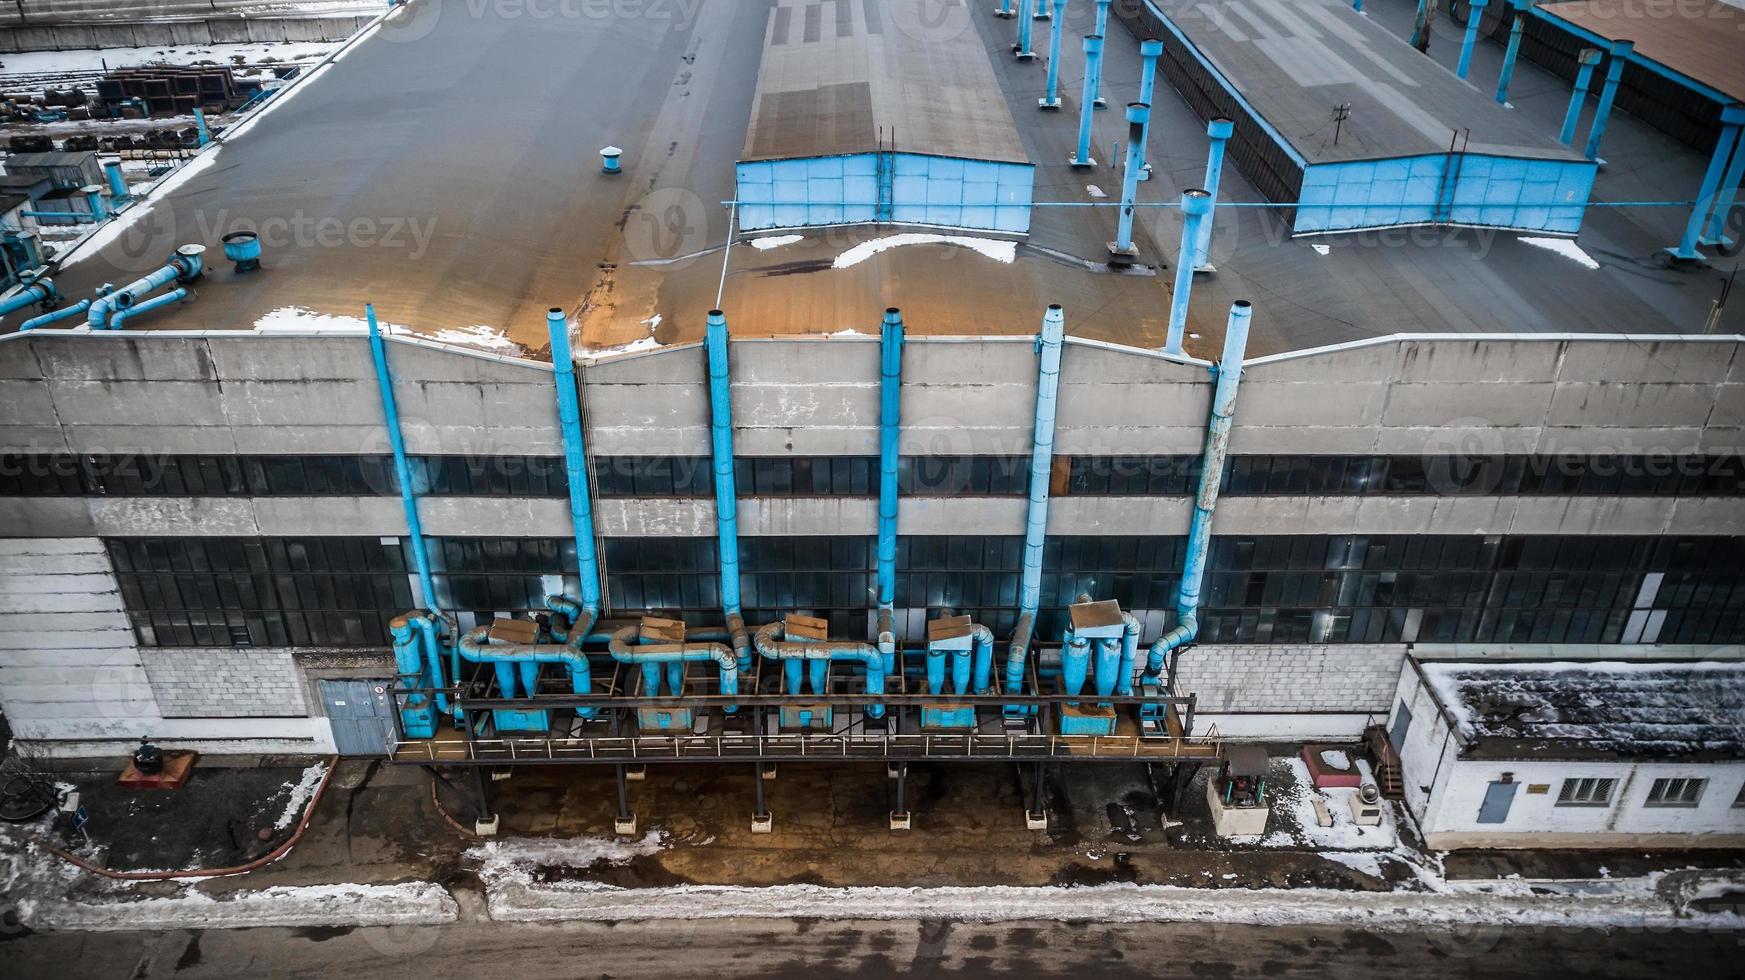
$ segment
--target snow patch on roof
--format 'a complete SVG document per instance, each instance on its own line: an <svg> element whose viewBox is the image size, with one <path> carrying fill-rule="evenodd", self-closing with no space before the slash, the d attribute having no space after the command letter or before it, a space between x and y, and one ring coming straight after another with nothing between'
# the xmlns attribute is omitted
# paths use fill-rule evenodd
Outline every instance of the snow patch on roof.
<svg viewBox="0 0 1745 980"><path fill-rule="evenodd" d="M953 245L969 249L1003 264L1012 264L1015 260L1016 242L967 236L957 236L928 233L903 233L859 243L839 255L833 263L833 269L846 269L859 264L887 250L910 245L937 244Z"/></svg>

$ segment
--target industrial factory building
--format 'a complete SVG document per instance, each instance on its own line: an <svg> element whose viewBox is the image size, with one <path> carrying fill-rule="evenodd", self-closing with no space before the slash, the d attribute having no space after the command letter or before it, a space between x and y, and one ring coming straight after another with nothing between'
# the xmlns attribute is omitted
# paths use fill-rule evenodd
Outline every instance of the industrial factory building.
<svg viewBox="0 0 1745 980"><path fill-rule="evenodd" d="M1111 4L1085 0L965 4L711 0L690 18L537 19L410 0L18 285L0 336L0 702L15 738L47 754L110 752L139 738L212 752L339 751L422 765L600 764L722 763L750 766L814 758L1059 765L1145 759L1183 777L1239 739L1355 738L1395 714L1404 682L1442 662L1740 661L1745 643L1745 323L1708 230L1728 220L1739 126L1699 153L1516 58L1481 45L1466 80L1409 46L1414 3ZM1606 166L1559 134L1566 103L1605 146Z"/></svg>

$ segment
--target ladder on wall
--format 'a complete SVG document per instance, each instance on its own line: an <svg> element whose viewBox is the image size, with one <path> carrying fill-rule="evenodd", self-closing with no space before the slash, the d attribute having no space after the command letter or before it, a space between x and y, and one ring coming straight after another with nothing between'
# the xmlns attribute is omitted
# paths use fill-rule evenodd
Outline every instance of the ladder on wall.
<svg viewBox="0 0 1745 980"><path fill-rule="evenodd" d="M1451 131L1451 138L1444 169L1433 210L1432 219L1435 224L1442 225L1451 221L1464 158L1470 141L1470 129Z"/></svg>
<svg viewBox="0 0 1745 980"><path fill-rule="evenodd" d="M888 223L893 219L894 209L894 179L896 138L894 126L887 146L882 126L878 135L878 149L876 155L876 168L877 198L875 208L875 221L880 224Z"/></svg>

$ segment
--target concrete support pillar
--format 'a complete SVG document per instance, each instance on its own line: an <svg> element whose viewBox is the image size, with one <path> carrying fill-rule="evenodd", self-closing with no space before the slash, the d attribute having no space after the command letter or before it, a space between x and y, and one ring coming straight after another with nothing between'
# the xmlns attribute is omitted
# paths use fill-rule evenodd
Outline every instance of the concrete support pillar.
<svg viewBox="0 0 1745 980"><path fill-rule="evenodd" d="M1696 248L1700 236L1709 223L1709 216L1716 203L1717 192L1721 189L1723 174L1738 173L1737 167L1729 167L1729 161L1740 155L1741 130L1745 123L1745 104L1734 103L1725 107L1721 114L1722 129L1696 197L1696 202L1688 219L1683 236L1677 246L1669 250L1674 258L1683 261L1697 261L1702 257Z"/></svg>
<svg viewBox="0 0 1745 980"><path fill-rule="evenodd" d="M1495 96L1497 103L1506 105L1513 72L1520 50L1525 23L1534 0L1510 0L1513 12L1509 38Z"/></svg>
<svg viewBox="0 0 1745 980"><path fill-rule="evenodd" d="M1184 217L1184 224L1181 247L1179 252L1165 348L1166 353L1179 355L1183 353L1183 344L1192 286L1194 253L1200 232L1200 226L1211 205L1210 196L1205 189L1190 189L1183 193L1181 206Z"/></svg>
<svg viewBox="0 0 1745 980"><path fill-rule="evenodd" d="M1068 0L1052 0L1055 16L1053 16L1048 59L1048 70L1045 96L1039 99L1039 107L1043 109L1059 109L1062 104L1059 95L1059 74L1065 18L1064 11Z"/></svg>
<svg viewBox="0 0 1745 980"><path fill-rule="evenodd" d="M1069 162L1074 167L1096 167L1096 162L1091 153L1092 125L1092 113L1097 83L1097 74L1092 67L1100 60L1104 37L1097 35L1089 35L1082 40L1086 59L1086 70L1081 108L1080 130L1076 152Z"/></svg>
<svg viewBox="0 0 1745 980"><path fill-rule="evenodd" d="M1193 268L1195 272L1213 273L1217 270L1210 261L1209 254L1215 220L1215 210L1221 183L1221 172L1225 157L1228 141L1233 134L1233 121L1225 119L1214 119L1208 123L1207 131L1210 143L1204 187L1208 195L1206 215L1200 224L1200 230L1195 252Z"/></svg>
<svg viewBox="0 0 1745 980"><path fill-rule="evenodd" d="M1609 52L1610 56L1598 106L1590 130L1585 152L1588 159L1597 161L1603 135L1616 95L1624 68L1635 43L1630 40L1612 40Z"/></svg>
<svg viewBox="0 0 1745 980"><path fill-rule="evenodd" d="M1572 145L1583 105L1590 87L1593 74L1602 54L1601 50L1594 48L1583 48L1578 55L1578 72L1559 135L1560 142L1566 145Z"/></svg>
<svg viewBox="0 0 1745 980"><path fill-rule="evenodd" d="M1468 20L1456 72L1457 76L1462 79L1467 78L1470 70L1471 61L1476 44L1485 7L1489 0L1469 0Z"/></svg>

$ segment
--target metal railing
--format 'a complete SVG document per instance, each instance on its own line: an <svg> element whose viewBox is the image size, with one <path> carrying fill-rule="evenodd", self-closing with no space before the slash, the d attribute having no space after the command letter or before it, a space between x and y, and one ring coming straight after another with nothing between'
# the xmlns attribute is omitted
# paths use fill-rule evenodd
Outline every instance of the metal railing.
<svg viewBox="0 0 1745 980"><path fill-rule="evenodd" d="M606 736L597 737L400 740L390 745L390 757L394 762L428 764L503 763L616 763L662 761L754 761L767 759L963 761L967 760L1094 761L1210 761L1222 757L1222 738L1213 731L1204 736L1185 738L1150 738L1126 735L1099 736L944 734L859 735L849 734L793 733L762 735Z"/></svg>

